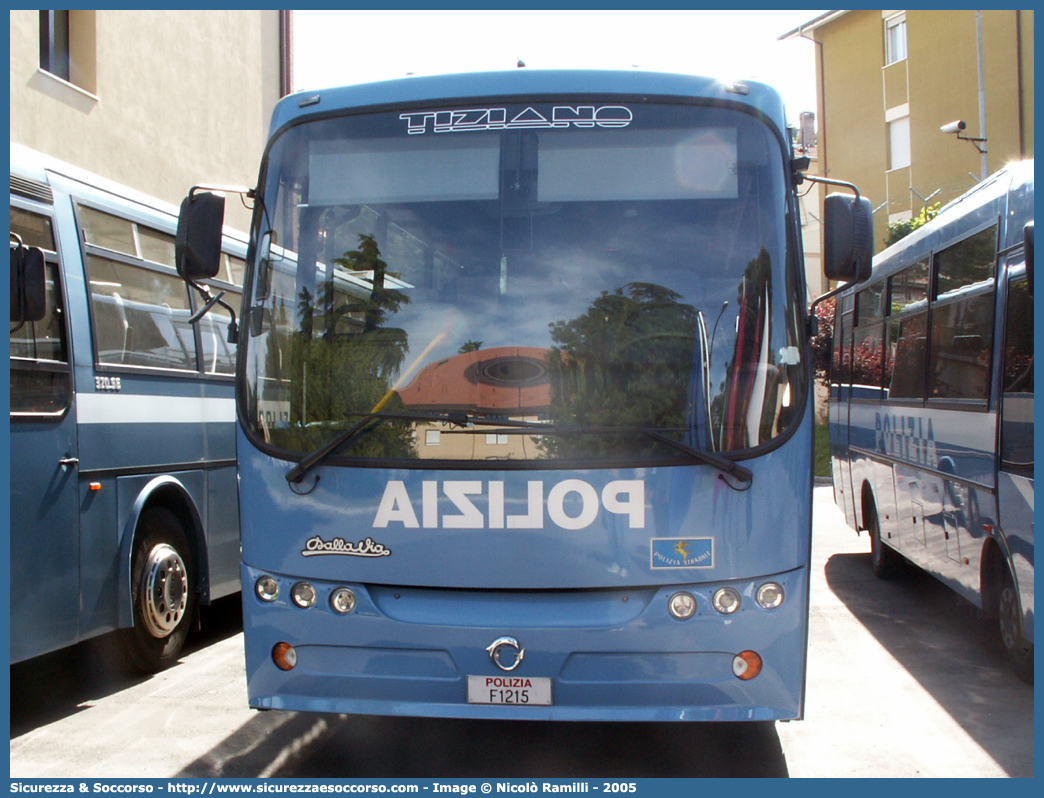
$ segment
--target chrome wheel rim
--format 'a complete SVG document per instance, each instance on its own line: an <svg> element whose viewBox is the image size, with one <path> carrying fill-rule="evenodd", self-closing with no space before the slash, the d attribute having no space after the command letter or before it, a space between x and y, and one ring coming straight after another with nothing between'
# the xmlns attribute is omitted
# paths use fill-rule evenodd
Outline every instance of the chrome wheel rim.
<svg viewBox="0 0 1044 798"><path fill-rule="evenodd" d="M999 605L999 617L1001 637L1005 647L1009 650L1014 650L1017 644L1018 634L1018 620L1014 592L1011 587L1005 587L1001 593Z"/></svg>
<svg viewBox="0 0 1044 798"><path fill-rule="evenodd" d="M148 555L143 574L143 621L150 634L157 638L167 637L178 625L186 613L188 594L188 579L185 563L176 550L168 544L162 543L155 546Z"/></svg>

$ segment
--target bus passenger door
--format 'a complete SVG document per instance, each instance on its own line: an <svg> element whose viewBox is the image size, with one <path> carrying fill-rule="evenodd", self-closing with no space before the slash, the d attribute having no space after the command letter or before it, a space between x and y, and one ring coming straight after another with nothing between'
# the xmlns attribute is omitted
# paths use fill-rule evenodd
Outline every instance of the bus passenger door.
<svg viewBox="0 0 1044 798"><path fill-rule="evenodd" d="M998 486L998 521L1006 539L1022 602L1024 617L1032 619L1034 603L1034 476L1034 419L1033 352L1034 347L1033 298L1029 295L1026 279L1010 281L1008 288L1003 359ZM1026 624L1026 636L1032 641L1032 622Z"/></svg>
<svg viewBox="0 0 1044 798"><path fill-rule="evenodd" d="M11 229L27 245L44 249L46 266L46 313L40 321L12 322L10 338L10 448L11 662L19 661L77 642L80 607L78 464L77 430L59 258L55 246L52 216L30 203L18 208L12 198Z"/></svg>
<svg viewBox="0 0 1044 798"><path fill-rule="evenodd" d="M848 523L856 527L855 502L852 489L849 425L850 402L851 396L852 346L854 315L854 295L848 294L839 297L840 311L835 318L835 332L832 353L829 417L833 484L836 504L843 509Z"/></svg>

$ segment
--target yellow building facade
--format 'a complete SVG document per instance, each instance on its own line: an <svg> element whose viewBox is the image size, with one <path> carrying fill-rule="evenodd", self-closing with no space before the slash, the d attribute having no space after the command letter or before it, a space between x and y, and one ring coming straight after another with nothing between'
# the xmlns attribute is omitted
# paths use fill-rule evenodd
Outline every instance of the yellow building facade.
<svg viewBox="0 0 1044 798"><path fill-rule="evenodd" d="M855 183L875 207L875 249L883 248L889 224L917 216L926 205L947 203L1008 162L1033 157L1034 105L1033 10L860 10L828 12L780 38L809 38L816 47L818 111L818 174Z"/></svg>
<svg viewBox="0 0 1044 798"><path fill-rule="evenodd" d="M273 106L288 89L286 52L288 12L247 10L84 10L62 11L10 10L10 137L14 141L176 205L194 183L254 186ZM226 223L243 230L249 225L249 212L236 200L227 203Z"/></svg>

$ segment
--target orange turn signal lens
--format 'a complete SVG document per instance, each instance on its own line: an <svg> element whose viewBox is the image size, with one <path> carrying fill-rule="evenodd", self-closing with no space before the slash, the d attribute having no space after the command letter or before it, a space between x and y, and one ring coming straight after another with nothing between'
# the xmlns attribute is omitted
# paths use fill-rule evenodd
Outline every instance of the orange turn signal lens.
<svg viewBox="0 0 1044 798"><path fill-rule="evenodd" d="M281 670L288 671L294 668L297 663L297 653L293 646L285 642L280 642L275 645L272 652L272 657L274 662Z"/></svg>
<svg viewBox="0 0 1044 798"><path fill-rule="evenodd" d="M741 680L750 680L759 675L762 669L762 660L759 654L753 651L747 650L738 654L734 657L732 665L734 675Z"/></svg>

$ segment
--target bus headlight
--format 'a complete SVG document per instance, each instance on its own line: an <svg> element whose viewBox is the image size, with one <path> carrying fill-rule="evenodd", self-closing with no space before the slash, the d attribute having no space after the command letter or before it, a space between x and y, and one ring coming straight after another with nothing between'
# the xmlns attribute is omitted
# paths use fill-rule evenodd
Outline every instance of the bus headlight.
<svg viewBox="0 0 1044 798"><path fill-rule="evenodd" d="M712 599L712 604L717 611L722 614L732 614L740 607L740 595L736 590L730 587L724 587L715 592Z"/></svg>
<svg viewBox="0 0 1044 798"><path fill-rule="evenodd" d="M758 588L756 595L756 602L763 608L767 610L777 608L782 604L784 597L783 590L781 586L775 583L770 582L762 585Z"/></svg>
<svg viewBox="0 0 1044 798"><path fill-rule="evenodd" d="M693 616L696 610L696 600L690 593L684 592L678 592L671 596L669 600L669 612L675 618L681 620L685 620Z"/></svg>
<svg viewBox="0 0 1044 798"><path fill-rule="evenodd" d="M301 608L306 609L311 607L315 604L317 595L314 587L310 584L306 582L299 582L292 587L291 596L294 604Z"/></svg>
<svg viewBox="0 0 1044 798"><path fill-rule="evenodd" d="M348 614L352 612L356 605L356 597L353 591L345 587L341 587L333 591L330 598L330 603L333 610L340 614Z"/></svg>
<svg viewBox="0 0 1044 798"><path fill-rule="evenodd" d="M255 582L255 590L257 595L262 601L269 602L275 601L278 596L279 590L278 582L273 578L269 576L262 576Z"/></svg>

